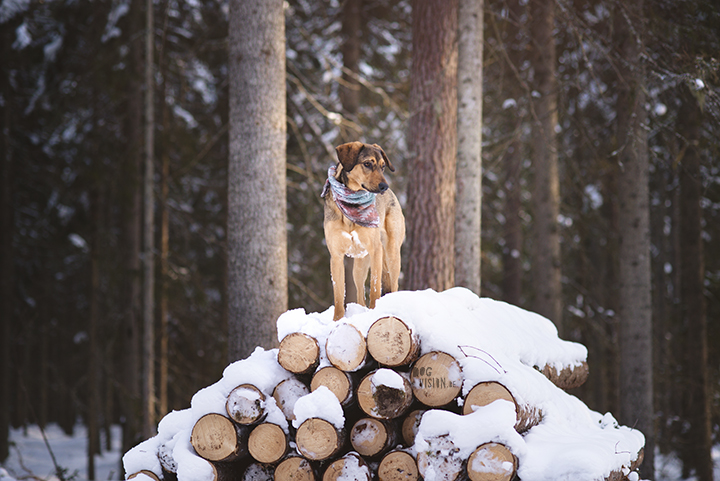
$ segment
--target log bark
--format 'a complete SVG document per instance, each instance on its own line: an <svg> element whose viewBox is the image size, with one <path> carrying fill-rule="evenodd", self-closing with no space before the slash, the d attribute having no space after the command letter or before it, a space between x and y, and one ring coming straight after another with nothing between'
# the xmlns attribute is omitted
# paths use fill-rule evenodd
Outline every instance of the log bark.
<svg viewBox="0 0 720 481"><path fill-rule="evenodd" d="M140 471L129 475L127 479L129 480L133 479L137 481L147 481L151 480L156 481L161 481L157 475L151 471L147 470L142 470Z"/></svg>
<svg viewBox="0 0 720 481"><path fill-rule="evenodd" d="M459 395L462 384L462 371L455 358L446 353L434 351L421 356L412 367L411 374L411 383L414 396L422 403L431 407L438 407L446 405Z"/></svg>
<svg viewBox="0 0 720 481"><path fill-rule="evenodd" d="M419 471L415 460L412 455L404 451L396 450L385 455L378 466L377 475L379 481L417 481L419 478Z"/></svg>
<svg viewBox="0 0 720 481"><path fill-rule="evenodd" d="M346 436L344 430L337 429L333 424L325 420L318 418L310 418L303 422L297 430L295 440L298 451L306 458L315 461L324 461L336 455L342 448L345 443Z"/></svg>
<svg viewBox="0 0 720 481"><path fill-rule="evenodd" d="M250 464L244 471L242 476L241 481L273 481L274 477L274 466L263 464L260 462L256 462Z"/></svg>
<svg viewBox="0 0 720 481"><path fill-rule="evenodd" d="M455 481L461 477L463 470L463 461L457 454L459 450L453 444L448 437L445 435L428 439L429 449L424 451L420 451L417 456L417 462L420 475L424 478L431 474L433 481Z"/></svg>
<svg viewBox="0 0 720 481"><path fill-rule="evenodd" d="M319 363L320 350L317 342L314 338L302 333L295 332L288 335L281 341L278 353L278 361L281 366L292 373L300 375L311 373L316 369Z"/></svg>
<svg viewBox="0 0 720 481"><path fill-rule="evenodd" d="M364 460L356 453L351 452L330 464L323 475L323 481L371 481L370 471Z"/></svg>
<svg viewBox="0 0 720 481"><path fill-rule="evenodd" d="M274 389L272 394L275 400L277 405L281 410L287 419L291 421L295 419L294 408L296 401L301 397L310 393L310 391L306 385L298 379L290 378L279 383Z"/></svg>
<svg viewBox="0 0 720 481"><path fill-rule="evenodd" d="M410 412L403 421L401 430L403 439L407 446L412 446L415 441L415 437L418 431L422 416L427 411L420 409Z"/></svg>
<svg viewBox="0 0 720 481"><path fill-rule="evenodd" d="M636 471L640 466L643 462L644 458L644 448L641 448L637 455L636 459L631 462L629 468L628 466L630 472ZM628 476L622 472L624 470L616 470L611 472L609 476L606 478L606 481L628 481Z"/></svg>
<svg viewBox="0 0 720 481"><path fill-rule="evenodd" d="M371 417L383 419L393 419L402 416L410 407L413 401L413 390L407 378L398 373L385 369L379 369L371 372L363 378L357 390L358 403L363 411ZM392 381L398 381L398 385L391 386L383 383L388 370L398 376ZM403 388L398 388L401 381Z"/></svg>
<svg viewBox="0 0 720 481"><path fill-rule="evenodd" d="M581 386L587 380L589 373L589 367L587 362L583 361L580 365L572 366L566 366L559 371L554 367L547 365L543 367L541 371L549 380L562 389L571 389Z"/></svg>
<svg viewBox="0 0 720 481"><path fill-rule="evenodd" d="M234 424L230 419L220 414L210 413L200 418L193 427L191 435L191 443L198 455L209 461L233 461L248 456L248 439L250 431L247 427Z"/></svg>
<svg viewBox="0 0 720 481"><path fill-rule="evenodd" d="M474 386L468 393L463 404L463 415L471 414L474 410L473 406L480 407L488 405L497 400L503 399L514 403L516 414L516 421L515 428L518 433L523 433L539 423L542 419L542 412L537 408L530 406L518 404L511 392L503 385L497 382L482 382Z"/></svg>
<svg viewBox="0 0 720 481"><path fill-rule="evenodd" d="M158 448L157 454L163 473L164 481L177 480L177 472L178 466L172 454L172 450L165 444L161 444Z"/></svg>
<svg viewBox="0 0 720 481"><path fill-rule="evenodd" d="M288 448L288 437L281 427L272 423L262 423L254 428L249 436L248 445L249 452L254 459L261 463L269 464L273 464L281 460L287 454Z"/></svg>
<svg viewBox="0 0 720 481"><path fill-rule="evenodd" d="M487 443L478 447L468 458L467 469L468 478L472 481L511 481L514 477L516 473L518 464L517 459L506 446L498 443Z"/></svg>
<svg viewBox="0 0 720 481"><path fill-rule="evenodd" d="M231 391L226 402L226 410L229 417L234 421L242 425L253 425L262 422L267 415L265 407L265 395L256 387L250 384L242 384Z"/></svg>
<svg viewBox="0 0 720 481"><path fill-rule="evenodd" d="M395 367L407 365L416 360L419 354L420 344L419 337L401 320L391 315L377 320L371 325L367 335L367 347L370 354L381 366Z"/></svg>
<svg viewBox="0 0 720 481"><path fill-rule="evenodd" d="M365 338L359 330L350 324L342 323L336 326L329 334L326 341L326 352L328 359L333 366L343 371L355 371L364 366L367 359L367 346Z"/></svg>
<svg viewBox="0 0 720 481"><path fill-rule="evenodd" d="M326 366L317 371L313 377L311 383L311 391L315 391L319 386L325 386L335 395L342 406L347 406L351 404L355 398L354 391L354 384L352 378L348 373L333 366Z"/></svg>
<svg viewBox="0 0 720 481"><path fill-rule="evenodd" d="M362 418L356 422L350 432L350 441L353 447L360 455L370 459L378 457L394 448L398 444L400 436L397 424L386 420L371 418Z"/></svg>
<svg viewBox="0 0 720 481"><path fill-rule="evenodd" d="M316 481L317 477L314 469L308 460L299 456L291 456L280 462L275 469L274 476L275 481Z"/></svg>

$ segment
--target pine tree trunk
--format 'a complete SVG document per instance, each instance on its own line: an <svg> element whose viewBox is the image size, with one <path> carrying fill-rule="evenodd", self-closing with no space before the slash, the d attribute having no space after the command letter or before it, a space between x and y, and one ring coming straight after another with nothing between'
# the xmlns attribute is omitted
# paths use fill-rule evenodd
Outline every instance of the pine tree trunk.
<svg viewBox="0 0 720 481"><path fill-rule="evenodd" d="M87 367L88 371L87 382L87 426L88 438L87 447L88 465L87 470L89 479L95 479L95 464L94 455L100 453L100 428L99 424L100 402L100 358L98 328L100 321L100 275L99 262L100 238L102 231L102 186L96 186L96 191L92 197L91 205L94 228L94 234L91 247L90 262L90 290L89 294L90 310L88 318L89 354Z"/></svg>
<svg viewBox="0 0 720 481"><path fill-rule="evenodd" d="M619 248L619 282L618 289L619 309L620 367L622 374L620 388L620 421L641 431L646 437L645 452L646 458L641 470L642 478L653 479L654 422L652 360L652 339L649 220L649 171L644 84L644 70L640 56L643 2L625 4L618 4L615 12L614 41L623 67L618 82L616 133L618 144L617 155L620 172L617 184Z"/></svg>
<svg viewBox="0 0 720 481"><path fill-rule="evenodd" d="M459 0L458 13L458 86L457 141L458 146L456 179L457 189L455 224L455 285L466 287L480 296L481 282L481 212L482 190L482 160L481 156L482 136L482 92L483 70L483 0Z"/></svg>
<svg viewBox="0 0 720 481"><path fill-rule="evenodd" d="M688 86L682 85L682 103L678 118L678 132L683 140L679 167L680 187L680 208L681 278L680 293L684 324L687 329L687 366L685 370L688 376L687 397L685 412L691 425L687 436L689 459L699 481L712 481L713 477L711 405L708 375L708 332L704 281L705 275L702 230L703 218L701 204L703 188L700 167L699 143L701 138L702 111Z"/></svg>
<svg viewBox="0 0 720 481"><path fill-rule="evenodd" d="M455 286L454 263L455 235L454 231L457 141L457 0L415 0L413 4L413 60L411 76L410 108L411 113L408 145L411 146L408 184L413 187L408 189L407 210L408 224L407 255L408 262L404 288L411 290L430 288L440 291Z"/></svg>
<svg viewBox="0 0 720 481"><path fill-rule="evenodd" d="M159 297L160 343L159 362L160 366L159 373L159 412L163 415L168 412L169 331L168 289L169 279L169 267L168 263L169 249L169 210L168 203L169 183L170 151L169 130L169 109L162 94L162 121L163 127L162 152L161 156L162 162L161 185L161 198L159 204L161 210L160 231L160 280ZM163 82L163 92L165 89L165 82Z"/></svg>
<svg viewBox="0 0 720 481"><path fill-rule="evenodd" d="M532 136L533 185L532 194L534 208L533 219L534 255L532 265L535 294L533 310L553 321L562 336L562 298L560 259L560 242L558 220L560 200L556 130L558 123L557 100L558 84L556 74L556 62L555 43L553 35L554 23L554 0L531 0L531 21L532 49L530 57L534 73L534 89L540 94L532 99L534 122Z"/></svg>
<svg viewBox="0 0 720 481"><path fill-rule="evenodd" d="M285 22L283 0L271 0L266 2L236 1L230 5L230 59L229 63L230 93L230 155L228 175L228 259L229 361L246 357L258 346L269 348L277 345L275 321L287 308L286 176Z"/></svg>

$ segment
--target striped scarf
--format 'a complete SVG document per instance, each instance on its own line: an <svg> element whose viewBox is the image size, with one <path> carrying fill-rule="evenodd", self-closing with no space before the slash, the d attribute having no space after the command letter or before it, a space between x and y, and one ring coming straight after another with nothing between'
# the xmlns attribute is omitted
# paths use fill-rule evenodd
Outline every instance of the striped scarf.
<svg viewBox="0 0 720 481"><path fill-rule="evenodd" d="M334 199L338 207L341 211L348 219L357 224L364 227L379 227L379 217L376 206L376 194L365 190L354 191L349 189L335 178L336 166L331 166L328 171L328 177L322 190L321 197L325 197L331 190Z"/></svg>

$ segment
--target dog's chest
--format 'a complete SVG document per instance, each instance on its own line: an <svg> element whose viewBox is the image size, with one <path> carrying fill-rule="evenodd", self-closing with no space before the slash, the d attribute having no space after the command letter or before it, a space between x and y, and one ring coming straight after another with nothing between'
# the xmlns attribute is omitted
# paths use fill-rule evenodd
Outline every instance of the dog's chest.
<svg viewBox="0 0 720 481"><path fill-rule="evenodd" d="M349 231L351 232L343 231L342 230L341 234L346 241L345 255L349 257L356 258L363 258L368 254L368 250L364 243L360 238L356 230Z"/></svg>

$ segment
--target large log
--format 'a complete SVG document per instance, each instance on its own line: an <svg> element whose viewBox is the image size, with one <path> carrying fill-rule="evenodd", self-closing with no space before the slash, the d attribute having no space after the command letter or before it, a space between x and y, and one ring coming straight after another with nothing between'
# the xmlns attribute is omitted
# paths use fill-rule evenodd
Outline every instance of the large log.
<svg viewBox="0 0 720 481"><path fill-rule="evenodd" d="M354 449L362 456L371 459L380 456L393 448L398 444L399 438L399 434L397 424L383 419L367 418L362 418L356 422L350 431L350 441Z"/></svg>
<svg viewBox="0 0 720 481"><path fill-rule="evenodd" d="M272 394L275 400L277 405L281 410L286 418L291 421L295 419L294 408L296 401L301 397L311 393L306 384L295 378L289 378L279 383L274 389Z"/></svg>
<svg viewBox="0 0 720 481"><path fill-rule="evenodd" d="M589 375L589 364L584 360L580 365L574 366L566 366L559 371L554 367L547 365L540 370L545 376L557 386L563 389L571 389L581 386L587 379Z"/></svg>
<svg viewBox="0 0 720 481"><path fill-rule="evenodd" d="M309 418L302 423L298 428L296 433L295 440L298 451L305 457L314 461L324 461L336 455L342 448L345 442L345 434L344 430L338 429L331 423L323 419L317 418Z"/></svg>
<svg viewBox="0 0 720 481"><path fill-rule="evenodd" d="M384 368L369 372L362 380L357 390L358 403L363 411L369 416L384 419L393 419L403 415L409 408L413 401L413 390L407 378L400 373Z"/></svg>
<svg viewBox="0 0 720 481"><path fill-rule="evenodd" d="M397 450L388 453L384 456L378 466L377 475L379 481L417 481L419 478L419 471L415 460L412 455L405 451Z"/></svg>
<svg viewBox="0 0 720 481"><path fill-rule="evenodd" d="M226 410L229 417L238 424L245 425L253 425L262 422L267 415L265 404L265 396L260 389L253 385L249 384L242 384L233 389L228 396L226 403Z"/></svg>
<svg viewBox="0 0 720 481"><path fill-rule="evenodd" d="M412 446L415 441L415 437L418 431L422 416L427 411L420 409L411 412L404 418L401 429L403 440L407 446Z"/></svg>
<svg viewBox="0 0 720 481"><path fill-rule="evenodd" d="M517 470L517 459L506 446L496 443L487 443L478 447L468 458L467 469L468 478L472 481L511 481L514 477Z"/></svg>
<svg viewBox="0 0 720 481"><path fill-rule="evenodd" d="M497 400L506 400L514 404L516 413L516 419L515 428L517 432L524 433L532 427L540 423L542 419L542 412L536 407L525 405L519 405L514 397L506 387L500 383L496 382L481 382L474 386L468 393L464 401L463 408L463 414L466 415L472 413L475 407L480 407L488 405Z"/></svg>
<svg viewBox="0 0 720 481"><path fill-rule="evenodd" d="M341 458L333 462L328 466L323 475L323 481L371 481L370 471L364 460L356 453L350 452Z"/></svg>
<svg viewBox="0 0 720 481"><path fill-rule="evenodd" d="M260 463L271 464L278 462L285 456L288 450L288 437L281 427L272 423L262 423L255 427L250 434L248 442L248 449L251 456Z"/></svg>
<svg viewBox="0 0 720 481"><path fill-rule="evenodd" d="M298 456L289 456L279 463L275 469L274 476L274 481L316 481L317 477L311 463L305 458Z"/></svg>
<svg viewBox="0 0 720 481"><path fill-rule="evenodd" d="M416 360L419 354L420 346L419 337L401 320L391 315L377 320L371 325L367 335L367 347L370 354L381 366L395 367L407 365Z"/></svg>
<svg viewBox="0 0 720 481"><path fill-rule="evenodd" d="M364 365L367 359L367 345L364 337L360 331L352 325L345 323L341 323L334 327L328 336L326 342L326 352L328 359L333 366L343 371L356 371Z"/></svg>
<svg viewBox="0 0 720 481"><path fill-rule="evenodd" d="M314 371L319 363L320 349L316 340L310 336L298 332L294 332L284 337L280 344L278 352L278 362L282 367L291 372L299 375L308 374Z"/></svg>
<svg viewBox="0 0 720 481"><path fill-rule="evenodd" d="M327 366L318 370L313 376L310 387L313 392L320 386L325 386L335 395L342 406L347 406L351 404L354 399L354 387L353 380L349 373L341 370L333 366Z"/></svg>
<svg viewBox="0 0 720 481"><path fill-rule="evenodd" d="M414 364L411 370L411 383L414 395L422 403L431 407L438 407L445 406L459 395L462 384L462 373L461 368L455 358L445 352L434 351L421 356Z"/></svg>
<svg viewBox="0 0 720 481"><path fill-rule="evenodd" d="M427 450L418 451L417 459L418 469L421 476L428 481L455 481L459 479L463 472L463 460L458 454L458 449L446 435L426 439L429 446Z"/></svg>
<svg viewBox="0 0 720 481"><path fill-rule="evenodd" d="M210 413L200 418L193 427L191 435L191 443L198 455L209 461L233 461L248 456L248 439L250 431L248 427L235 424L228 418L220 414Z"/></svg>

